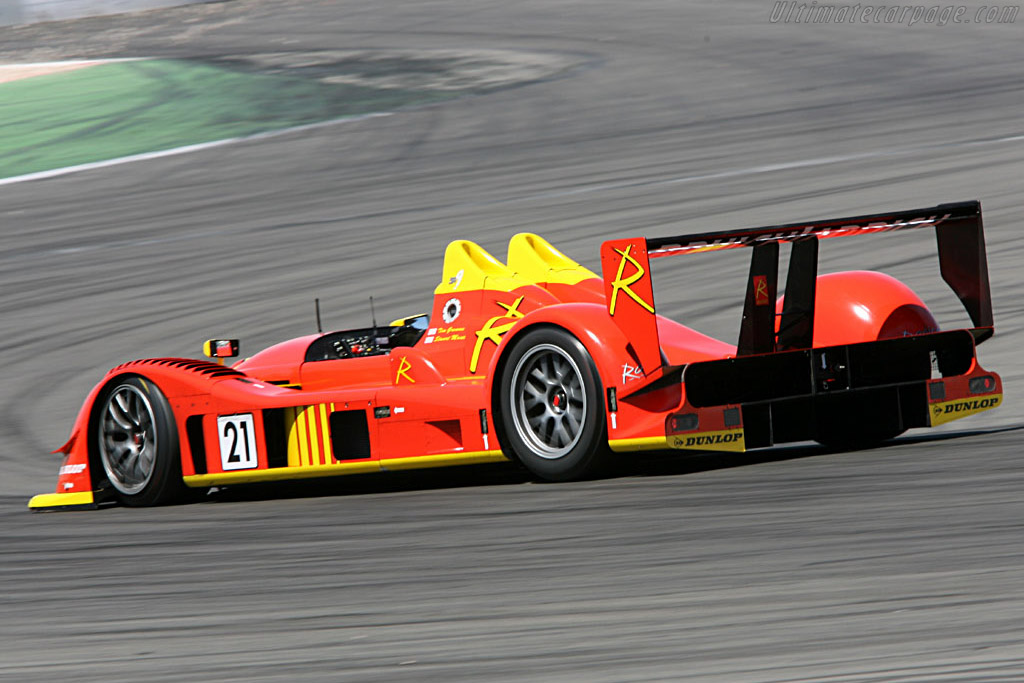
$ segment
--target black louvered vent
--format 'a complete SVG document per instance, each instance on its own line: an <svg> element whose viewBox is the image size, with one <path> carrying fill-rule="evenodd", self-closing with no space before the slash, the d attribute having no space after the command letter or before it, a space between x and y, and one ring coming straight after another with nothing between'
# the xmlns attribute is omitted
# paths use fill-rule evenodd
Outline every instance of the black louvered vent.
<svg viewBox="0 0 1024 683"><path fill-rule="evenodd" d="M225 366L203 360L179 358L162 358L158 359L145 359L123 364L113 370L119 370L128 366L141 365L157 365L167 367L174 367L212 377L245 377L244 373Z"/></svg>

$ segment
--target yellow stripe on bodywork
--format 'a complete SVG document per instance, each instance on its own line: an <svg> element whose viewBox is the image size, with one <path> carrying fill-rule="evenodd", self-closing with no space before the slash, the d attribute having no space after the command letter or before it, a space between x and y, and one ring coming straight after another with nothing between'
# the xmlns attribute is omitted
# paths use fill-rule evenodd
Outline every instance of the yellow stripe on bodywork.
<svg viewBox="0 0 1024 683"><path fill-rule="evenodd" d="M609 440L609 445L612 450L618 452L644 451L647 450L665 450L669 448L667 437L644 437L640 438Z"/></svg>
<svg viewBox="0 0 1024 683"><path fill-rule="evenodd" d="M1003 394L991 394L930 404L929 409L930 423L932 427L998 407L1002 402Z"/></svg>
<svg viewBox="0 0 1024 683"><path fill-rule="evenodd" d="M363 461L303 467L282 467L264 470L253 470L183 476L185 484L190 487L203 487L226 484L235 484L290 480L378 472L380 468L377 461Z"/></svg>
<svg viewBox="0 0 1024 683"><path fill-rule="evenodd" d="M296 409L288 406L284 411L287 440L288 467L294 467L298 465L298 440L297 429L295 429L296 413Z"/></svg>
<svg viewBox="0 0 1024 683"><path fill-rule="evenodd" d="M329 465L333 462L333 449L330 436L330 415L335 409L334 402L307 406L285 408L285 428L288 434L288 467L302 468Z"/></svg>
<svg viewBox="0 0 1024 683"><path fill-rule="evenodd" d="M294 429L298 432L299 438L299 444L298 463L299 467L309 467L309 430L306 426L306 408L296 409ZM288 459L289 465L291 465L293 455L289 454Z"/></svg>
<svg viewBox="0 0 1024 683"><path fill-rule="evenodd" d="M320 457L319 436L316 425L318 406L310 406L304 412L305 427L309 436L310 448L310 454L309 465L314 466L318 466L323 464Z"/></svg>
<svg viewBox="0 0 1024 683"><path fill-rule="evenodd" d="M323 464L330 464L333 460L333 452L330 434L329 414L334 411L334 403L330 404L320 404L319 409L321 432L323 436L322 450L324 457Z"/></svg>
<svg viewBox="0 0 1024 683"><path fill-rule="evenodd" d="M508 460L500 450L440 454L423 456L385 459L380 461L381 469L386 471L391 470L402 470L473 464L491 462L499 462Z"/></svg>
<svg viewBox="0 0 1024 683"><path fill-rule="evenodd" d="M396 458L380 461L371 460L305 467L284 467L265 470L252 470L184 476L184 483L190 487L203 487L227 484L251 483L368 473L392 470L403 470L488 463L493 462L508 462L501 450L441 454L416 457Z"/></svg>
<svg viewBox="0 0 1024 683"><path fill-rule="evenodd" d="M37 495L31 498L28 504L29 508L35 510L65 508L85 506L92 507L96 504L92 490L82 492L54 493Z"/></svg>

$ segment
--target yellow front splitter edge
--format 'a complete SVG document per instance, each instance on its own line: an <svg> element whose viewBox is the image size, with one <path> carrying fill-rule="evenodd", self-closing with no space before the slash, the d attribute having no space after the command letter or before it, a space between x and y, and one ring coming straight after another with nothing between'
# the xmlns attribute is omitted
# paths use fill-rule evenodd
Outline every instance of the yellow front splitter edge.
<svg viewBox="0 0 1024 683"><path fill-rule="evenodd" d="M29 509L35 512L62 510L90 510L98 508L92 491L80 492L40 494L33 497L28 504Z"/></svg>

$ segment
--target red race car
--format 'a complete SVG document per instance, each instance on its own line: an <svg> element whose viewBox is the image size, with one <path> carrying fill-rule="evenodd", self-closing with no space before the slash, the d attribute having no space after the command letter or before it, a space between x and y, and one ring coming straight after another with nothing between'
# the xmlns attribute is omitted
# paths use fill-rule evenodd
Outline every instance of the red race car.
<svg viewBox="0 0 1024 683"><path fill-rule="evenodd" d="M399 320L387 326L310 335L286 341L229 366L204 360L169 358L133 361L113 368L89 395L65 444L56 493L34 496L31 509L91 507L110 499L138 507L171 501L190 488L510 460L542 479L566 480L595 474L613 451L680 449L740 451L805 440L842 445L868 444L896 436L909 428L933 426L998 406L1002 399L1001 378L979 366L974 347L994 333L980 203L966 202L904 212L677 237L616 239L602 244L602 277L577 264L535 234L513 236L505 265L469 240L449 244L431 312ZM656 313L649 259L749 247L752 255L738 343L733 345L704 335ZM942 331L921 299L902 282L879 272L853 271L817 275L818 245L825 238L921 228L935 229L942 276L963 303L974 327ZM219 361L238 354L237 340L216 340L206 343L205 354ZM777 297L779 250L782 241L791 245L784 297Z"/></svg>

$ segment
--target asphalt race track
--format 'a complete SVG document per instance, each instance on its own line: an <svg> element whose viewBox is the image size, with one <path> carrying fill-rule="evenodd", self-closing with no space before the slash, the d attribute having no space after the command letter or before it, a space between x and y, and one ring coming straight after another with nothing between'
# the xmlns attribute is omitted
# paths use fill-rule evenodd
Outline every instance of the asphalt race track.
<svg viewBox="0 0 1024 683"><path fill-rule="evenodd" d="M394 681L399 680L1024 681L1024 410L1018 387L1024 386L1023 196L1024 18L1011 25L771 24L771 2L320 2L237 1L151 13L144 20L112 18L0 31L3 61L88 57L217 55L271 49L486 47L574 55L579 66L553 79L438 105L185 155L0 187L0 315L4 335L0 352L0 679L15 681ZM202 339L238 336L247 352L315 328L312 298L319 296L328 327L368 325L371 293L381 320L425 310L449 239L469 236L500 257L514 232L537 231L594 269L601 240L634 234L664 235L923 206L975 198L983 200L998 331L979 354L1006 382L1006 406L935 432L906 435L887 448L837 454L809 445L738 456L643 457L609 480L553 485L531 483L512 466L356 479L287 488L280 496L265 488L226 491L198 504L159 509L32 515L24 507L31 494L53 490L59 461L47 452L63 443L82 398L109 367L136 357L198 354ZM660 307L704 332L734 338L746 259L728 254L674 260L657 282ZM967 321L940 280L931 236L908 234L823 243L823 269L882 267L916 287L949 327Z"/></svg>

